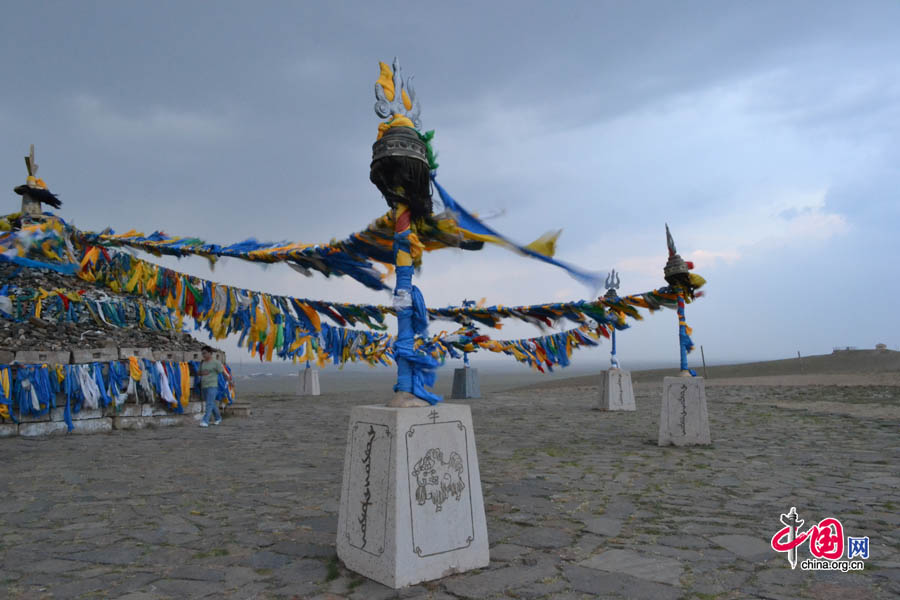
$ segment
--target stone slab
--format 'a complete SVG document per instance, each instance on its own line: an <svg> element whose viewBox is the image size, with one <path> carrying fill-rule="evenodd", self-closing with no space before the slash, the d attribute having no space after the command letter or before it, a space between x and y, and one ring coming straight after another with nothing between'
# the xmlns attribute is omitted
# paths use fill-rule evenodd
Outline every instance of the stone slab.
<svg viewBox="0 0 900 600"><path fill-rule="evenodd" d="M481 398L479 373L477 369L468 367L455 369L452 387L451 398L456 399Z"/></svg>
<svg viewBox="0 0 900 600"><path fill-rule="evenodd" d="M382 405L354 407L351 413L345 457L338 525L337 554L348 568L394 589L487 566L489 562L489 549L481 483L470 408L466 405L441 403L435 406L416 408L390 408Z"/></svg>
<svg viewBox="0 0 900 600"><path fill-rule="evenodd" d="M186 362L197 361L202 361L202 353L199 351L184 351L182 361Z"/></svg>
<svg viewBox="0 0 900 600"><path fill-rule="evenodd" d="M71 411L71 418L73 422L77 420L92 419L98 419L104 417L104 408L99 408L97 409L83 409L78 412ZM57 406L59 407L50 410L50 420L55 421L64 421L65 406Z"/></svg>
<svg viewBox="0 0 900 600"><path fill-rule="evenodd" d="M192 423L202 418L202 415L170 415L164 416L152 417L152 425L160 427L176 426L188 424Z"/></svg>
<svg viewBox="0 0 900 600"><path fill-rule="evenodd" d="M50 421L50 413L49 411L41 415L36 416L32 415L23 415L19 414L17 407L15 410L15 416L19 423L34 423L45 422Z"/></svg>
<svg viewBox="0 0 900 600"><path fill-rule="evenodd" d="M104 416L111 417L139 417L143 415L143 405L126 403L116 407L112 404L104 409Z"/></svg>
<svg viewBox="0 0 900 600"><path fill-rule="evenodd" d="M66 422L50 421L44 422L22 423L18 424L18 435L25 437L29 437L44 436L67 433L67 427Z"/></svg>
<svg viewBox="0 0 900 600"><path fill-rule="evenodd" d="M18 435L18 425L13 423L9 423L7 424L0 424L0 438L11 437Z"/></svg>
<svg viewBox="0 0 900 600"><path fill-rule="evenodd" d="M153 360L157 361L172 362L182 362L183 355L183 351L159 351L155 350L153 353Z"/></svg>
<svg viewBox="0 0 900 600"><path fill-rule="evenodd" d="M723 535L711 537L710 540L736 555L747 560L758 560L771 557L772 549L769 543L762 539L751 536L734 534L736 535Z"/></svg>
<svg viewBox="0 0 900 600"><path fill-rule="evenodd" d="M680 446L693 445L706 445L711 444L704 381L702 377L664 377L663 394L660 413L658 442L659 446L672 445Z"/></svg>
<svg viewBox="0 0 900 600"><path fill-rule="evenodd" d="M0 364L7 365L13 363L15 359L15 353L10 351L0 350Z"/></svg>
<svg viewBox="0 0 900 600"><path fill-rule="evenodd" d="M680 585L680 580L683 570L682 564L676 560L668 558L644 556L632 551L617 549L609 549L578 564L588 568L610 572L627 574L640 579L671 585Z"/></svg>
<svg viewBox="0 0 900 600"><path fill-rule="evenodd" d="M147 417L154 416L167 416L173 414L168 410L161 404L140 404L141 410L141 416Z"/></svg>
<svg viewBox="0 0 900 600"><path fill-rule="evenodd" d="M149 348L136 348L129 347L125 348L119 348L119 359L127 359L133 356L142 359L154 360L153 351Z"/></svg>
<svg viewBox="0 0 900 600"><path fill-rule="evenodd" d="M77 420L73 420L73 430L69 433L76 434L87 434L107 432L111 431L113 428L112 418L105 418Z"/></svg>
<svg viewBox="0 0 900 600"><path fill-rule="evenodd" d="M67 351L18 351L15 355L15 362L19 364L70 364L71 358L71 353Z"/></svg>
<svg viewBox="0 0 900 600"><path fill-rule="evenodd" d="M601 372L599 391L594 408L598 410L609 411L635 411L636 407L630 371L615 368Z"/></svg>
<svg viewBox="0 0 900 600"><path fill-rule="evenodd" d="M249 403L240 403L236 402L228 406L227 404L222 410L221 408L223 416L236 417L249 417L253 414Z"/></svg>
<svg viewBox="0 0 900 600"><path fill-rule="evenodd" d="M135 430L142 429L153 426L155 417L126 416L118 416L116 417L112 417L112 424L114 429L119 430Z"/></svg>
<svg viewBox="0 0 900 600"><path fill-rule="evenodd" d="M119 350L115 347L107 347L109 348L86 349L77 349L72 351L72 364L81 364L99 362L107 362L119 359Z"/></svg>
<svg viewBox="0 0 900 600"><path fill-rule="evenodd" d="M298 395L303 396L316 396L320 395L319 370L309 367L301 369L298 380Z"/></svg>
<svg viewBox="0 0 900 600"><path fill-rule="evenodd" d="M610 537L614 537L620 534L622 527L622 520L609 517L594 517L584 520L584 529L595 534Z"/></svg>

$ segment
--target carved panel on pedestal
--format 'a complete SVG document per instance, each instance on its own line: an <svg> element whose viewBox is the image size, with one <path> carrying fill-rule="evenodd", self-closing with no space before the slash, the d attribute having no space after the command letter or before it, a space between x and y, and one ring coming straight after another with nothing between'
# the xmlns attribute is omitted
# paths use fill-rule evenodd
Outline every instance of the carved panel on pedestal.
<svg viewBox="0 0 900 600"><path fill-rule="evenodd" d="M389 426L359 421L352 426L348 503L346 510L346 536L350 545L375 556L380 556L384 551L387 522L387 510L389 475L389 460L391 453L392 436Z"/></svg>
<svg viewBox="0 0 900 600"><path fill-rule="evenodd" d="M409 480L412 541L414 552L420 557L431 556L469 547L474 539L474 521L472 504L467 432L465 426L459 420L440 422L437 410L433 410L429 416L432 422L411 425L406 434L407 470Z"/></svg>

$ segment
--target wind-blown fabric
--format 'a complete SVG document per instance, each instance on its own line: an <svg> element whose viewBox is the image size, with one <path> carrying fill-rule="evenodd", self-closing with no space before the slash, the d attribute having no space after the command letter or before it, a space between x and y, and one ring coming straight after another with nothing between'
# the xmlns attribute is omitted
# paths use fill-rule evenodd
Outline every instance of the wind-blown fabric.
<svg viewBox="0 0 900 600"><path fill-rule="evenodd" d="M534 258L563 269L578 281L588 286L593 291L600 289L608 273L594 273L588 272L554 259L546 254L536 251L529 247L517 244L488 226L461 206L438 182L433 174L432 180L446 209L456 216L456 226L465 238L473 240L497 244L514 250L524 255Z"/></svg>

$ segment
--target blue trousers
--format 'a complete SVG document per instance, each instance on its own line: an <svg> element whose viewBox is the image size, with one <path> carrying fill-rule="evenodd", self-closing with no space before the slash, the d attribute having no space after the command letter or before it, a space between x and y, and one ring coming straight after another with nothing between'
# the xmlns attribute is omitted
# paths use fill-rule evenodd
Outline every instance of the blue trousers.
<svg viewBox="0 0 900 600"><path fill-rule="evenodd" d="M210 423L210 417L214 416L216 421L221 420L221 416L217 406L216 397L218 391L218 387L208 387L202 389L202 395L206 405L205 414L203 418L203 422Z"/></svg>

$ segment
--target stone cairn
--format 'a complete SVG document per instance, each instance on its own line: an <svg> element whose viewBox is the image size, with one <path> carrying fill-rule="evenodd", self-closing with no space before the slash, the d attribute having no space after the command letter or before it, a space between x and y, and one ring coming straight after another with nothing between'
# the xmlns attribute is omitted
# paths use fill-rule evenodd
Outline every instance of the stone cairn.
<svg viewBox="0 0 900 600"><path fill-rule="evenodd" d="M118 327L103 321L72 322L46 309L43 318L23 315L31 313L30 306L17 306L23 297L36 290L77 290L86 298L101 302L109 297L109 289L48 269L16 266L10 263L0 263L0 278L7 286L8 295L0 296L0 310L14 318L0 317L0 365L10 365L14 381L18 367L28 365L49 366L127 361L130 357L176 363L200 361L203 344L186 333L173 330L154 330L130 326ZM108 432L114 429L135 429L193 423L202 418L204 407L196 387L196 377L192 376L190 401L180 414L176 412L152 391L150 386L138 385L122 404L71 412L74 433ZM64 434L69 431L65 419L66 395L62 393L56 395L54 407L41 416L21 415L14 401L9 419L0 417L0 437ZM22 197L22 216L29 221L39 221L44 218L42 202L55 198L37 176L33 145L25 160L28 168L28 183L15 189ZM224 408L224 415L249 415L249 407L235 403ZM225 353L220 351L216 357L225 365ZM108 377L108 366L104 365L104 380Z"/></svg>
<svg viewBox="0 0 900 600"><path fill-rule="evenodd" d="M204 406L195 386L197 378L192 376L190 401L181 414L177 413L153 392L141 385L134 386L134 393L129 394L125 402L119 405L112 404L94 409L83 408L78 412L71 411L73 428L70 433L64 418L66 399L65 393L56 394L55 408L40 416L20 415L16 407L11 418L0 423L0 438L18 435L29 437L71 433L76 434L109 432L114 429L136 429L197 423L203 417ZM126 361L131 357L150 360L181 363L201 360L200 351L155 351L148 348L128 348L107 347L103 348L59 351L21 350L14 353L7 350L0 350L0 364L8 364L14 369L19 365L56 365L102 363L118 360ZM225 415L249 414L245 407L225 407ZM216 357L225 364L225 352L216 352ZM143 377L148 377L144 369Z"/></svg>

